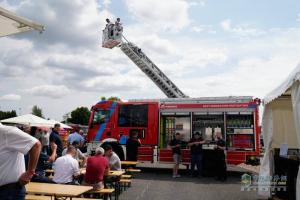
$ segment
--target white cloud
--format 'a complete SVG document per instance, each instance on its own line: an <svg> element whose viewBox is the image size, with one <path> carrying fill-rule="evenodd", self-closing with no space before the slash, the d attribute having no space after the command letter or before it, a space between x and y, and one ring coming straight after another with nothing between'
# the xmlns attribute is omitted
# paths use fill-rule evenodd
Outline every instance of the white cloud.
<svg viewBox="0 0 300 200"><path fill-rule="evenodd" d="M125 0L127 6L129 11L134 17L138 22L146 24L156 31L158 31L154 29L167 30L177 31L187 26L190 22L189 15L188 16L189 2L182 0L142 0L144 1L138 0Z"/></svg>
<svg viewBox="0 0 300 200"><path fill-rule="evenodd" d="M230 31L231 29L231 20L227 19L223 21L222 20L221 24L220 24L224 31Z"/></svg>
<svg viewBox="0 0 300 200"><path fill-rule="evenodd" d="M299 13L296 20L298 22L300 22L300 13Z"/></svg>
<svg viewBox="0 0 300 200"><path fill-rule="evenodd" d="M205 1L197 0L199 1L189 1L189 5L192 6L201 6L202 7L206 5Z"/></svg>
<svg viewBox="0 0 300 200"><path fill-rule="evenodd" d="M211 25L195 25L191 27L191 30L194 32L199 33L206 32L204 33L216 34L216 32Z"/></svg>
<svg viewBox="0 0 300 200"><path fill-rule="evenodd" d="M229 19L224 19L220 24L221 28L226 32L232 33L237 35L238 36L244 37L251 36L260 36L266 33L265 32L265 31L260 30L256 28L254 28L247 24L245 24L233 26L231 20Z"/></svg>
<svg viewBox="0 0 300 200"><path fill-rule="evenodd" d="M103 0L103 5L107 7L111 4L112 0Z"/></svg>
<svg viewBox="0 0 300 200"><path fill-rule="evenodd" d="M17 101L21 100L21 96L16 94L5 94L7 95L0 96L0 101Z"/></svg>
<svg viewBox="0 0 300 200"><path fill-rule="evenodd" d="M38 96L54 98L62 98L70 93L70 91L66 86L62 85L41 85L32 88L28 90L29 93L33 95Z"/></svg>
<svg viewBox="0 0 300 200"><path fill-rule="evenodd" d="M137 83L139 79L138 77L133 77L129 78L128 76L120 75L116 75L118 76L114 76L114 80L112 80L112 77L106 76L100 76L89 79L82 82L82 83L86 88L99 91L124 91L140 89L141 88L143 84L137 84Z"/></svg>

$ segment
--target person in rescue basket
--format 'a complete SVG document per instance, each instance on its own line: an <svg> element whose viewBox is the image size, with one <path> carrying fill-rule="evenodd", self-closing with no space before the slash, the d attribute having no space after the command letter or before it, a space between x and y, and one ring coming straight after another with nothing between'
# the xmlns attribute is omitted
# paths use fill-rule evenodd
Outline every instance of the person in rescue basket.
<svg viewBox="0 0 300 200"><path fill-rule="evenodd" d="M197 132L193 135L195 136L189 141L188 146L190 147L191 155L191 176L193 176L195 177L196 175L194 171L195 167L196 164L198 172L198 177L201 177L202 173L202 144L206 143L205 142L202 138L199 132Z"/></svg>
<svg viewBox="0 0 300 200"><path fill-rule="evenodd" d="M180 133L176 133L174 139L170 141L169 146L172 150L174 164L173 171L173 178L178 178L181 176L178 173L179 165L181 161L181 146L182 140L181 142L181 137Z"/></svg>
<svg viewBox="0 0 300 200"><path fill-rule="evenodd" d="M216 135L216 145L215 151L217 152L216 159L216 172L217 174L216 179L222 181L226 181L227 177L227 173L226 170L227 168L225 158L225 154L224 152L226 148L225 147L225 142L222 138L222 134L221 132L217 132Z"/></svg>

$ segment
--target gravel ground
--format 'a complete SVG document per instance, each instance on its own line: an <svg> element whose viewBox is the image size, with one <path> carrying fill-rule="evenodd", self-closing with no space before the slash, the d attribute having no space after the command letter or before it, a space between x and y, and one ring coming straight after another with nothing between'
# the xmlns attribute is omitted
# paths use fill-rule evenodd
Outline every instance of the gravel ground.
<svg viewBox="0 0 300 200"><path fill-rule="evenodd" d="M211 177L195 178L189 177L188 175L184 175L180 178L174 179L171 176L169 171L163 170L144 170L139 174L135 175L132 181L132 186L120 195L120 200L157 200L205 200L253 200L260 199L256 191L241 191L240 179L241 175L240 173L229 174L228 180L225 182L220 182L215 180Z"/></svg>

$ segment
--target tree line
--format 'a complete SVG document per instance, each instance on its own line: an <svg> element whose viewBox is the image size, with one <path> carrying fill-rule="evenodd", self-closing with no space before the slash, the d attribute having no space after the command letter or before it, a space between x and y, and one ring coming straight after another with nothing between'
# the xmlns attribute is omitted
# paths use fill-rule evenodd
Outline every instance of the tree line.
<svg viewBox="0 0 300 200"><path fill-rule="evenodd" d="M78 107L72 111L68 113L66 113L63 117L63 122L68 123L78 124L83 125L88 125L89 119L91 113L89 108L85 107L81 106L83 107ZM15 110L11 110L13 111L0 111L0 120L1 120L18 116ZM43 114L42 108L41 108L36 105L34 105L31 110L31 112L32 114L40 117L45 118ZM112 96L108 98L104 97L100 97L102 101L107 100L118 101L122 100L120 98L115 96Z"/></svg>

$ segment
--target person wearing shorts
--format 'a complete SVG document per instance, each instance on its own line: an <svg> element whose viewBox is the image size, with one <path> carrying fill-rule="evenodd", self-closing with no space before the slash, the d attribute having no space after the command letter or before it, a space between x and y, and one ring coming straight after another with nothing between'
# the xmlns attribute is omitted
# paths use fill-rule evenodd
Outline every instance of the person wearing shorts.
<svg viewBox="0 0 300 200"><path fill-rule="evenodd" d="M180 133L176 133L174 139L170 141L169 146L172 150L174 164L173 171L173 178L178 178L181 176L178 173L179 165L181 161L181 137Z"/></svg>

